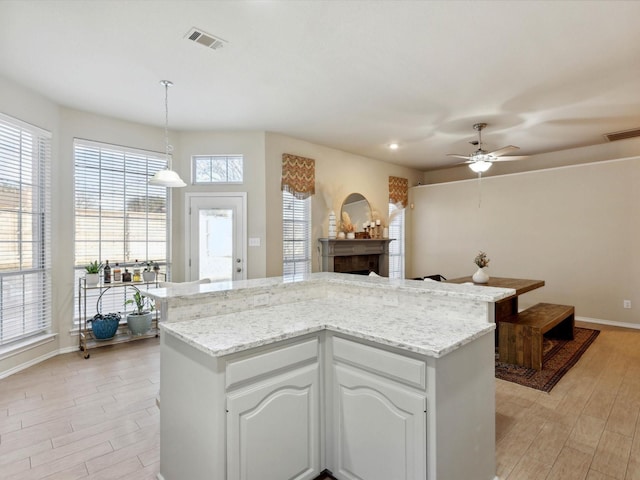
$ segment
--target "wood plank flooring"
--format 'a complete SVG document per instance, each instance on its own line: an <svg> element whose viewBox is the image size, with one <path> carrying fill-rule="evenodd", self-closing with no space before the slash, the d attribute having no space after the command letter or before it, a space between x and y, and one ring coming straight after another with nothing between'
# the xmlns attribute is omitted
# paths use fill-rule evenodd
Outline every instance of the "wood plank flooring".
<svg viewBox="0 0 640 480"><path fill-rule="evenodd" d="M155 338L119 345L107 346L91 351L91 358L86 360L76 353L61 355L6 378L0 381L0 479L5 480L68 480L83 479L108 480L115 479L140 480L155 479L159 468L159 411L155 403L159 388L159 341Z"/></svg>
<svg viewBox="0 0 640 480"><path fill-rule="evenodd" d="M593 325L576 322L578 326L602 329L601 333L579 361L548 394L501 380L496 380L496 451L497 473L502 480L640 480L640 425L637 420L640 409L640 331Z"/></svg>
<svg viewBox="0 0 640 480"><path fill-rule="evenodd" d="M123 345L108 346L93 351L88 361L75 353L58 356L0 381L0 477L4 480L67 480L84 479L107 480L153 480L159 468L159 412L154 402L159 388L159 343L156 338ZM498 475L501 480L640 480L640 332L603 327L603 331L582 358L549 394L496 379L496 442Z"/></svg>

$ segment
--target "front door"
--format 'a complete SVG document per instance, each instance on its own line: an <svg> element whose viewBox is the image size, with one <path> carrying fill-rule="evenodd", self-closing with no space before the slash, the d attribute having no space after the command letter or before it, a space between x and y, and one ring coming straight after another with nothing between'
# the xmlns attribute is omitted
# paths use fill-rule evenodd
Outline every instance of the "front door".
<svg viewBox="0 0 640 480"><path fill-rule="evenodd" d="M186 241L188 249L186 262L187 268L186 276L188 281L209 278L214 282L246 279L245 264L246 250L245 235L245 217L246 193L224 193L220 194L187 194L187 227L188 237Z"/></svg>

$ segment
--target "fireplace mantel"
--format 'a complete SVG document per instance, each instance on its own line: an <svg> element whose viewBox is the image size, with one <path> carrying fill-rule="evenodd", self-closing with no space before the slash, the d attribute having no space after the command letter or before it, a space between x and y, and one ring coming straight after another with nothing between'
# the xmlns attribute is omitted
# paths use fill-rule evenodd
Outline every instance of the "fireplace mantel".
<svg viewBox="0 0 640 480"><path fill-rule="evenodd" d="M320 238L319 241L322 247L321 253L322 265L322 271L329 272L354 273L367 273L371 270L382 276L388 276L388 265L389 243L394 239L336 239Z"/></svg>

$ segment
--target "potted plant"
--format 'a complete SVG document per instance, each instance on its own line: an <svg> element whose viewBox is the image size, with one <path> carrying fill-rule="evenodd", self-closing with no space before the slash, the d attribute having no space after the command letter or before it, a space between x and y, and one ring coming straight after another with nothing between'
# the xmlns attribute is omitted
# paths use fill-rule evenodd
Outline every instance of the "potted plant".
<svg viewBox="0 0 640 480"><path fill-rule="evenodd" d="M102 264L95 260L94 262L90 262L89 264L85 266L86 273L85 274L85 282L87 286L95 286L99 284L100 278L100 272L102 268Z"/></svg>
<svg viewBox="0 0 640 480"><path fill-rule="evenodd" d="M137 288L131 298L126 300L125 305L135 305L134 311L127 314L127 324L129 329L133 335L143 335L148 332L151 327L154 306L151 302L148 297L144 296Z"/></svg>
<svg viewBox="0 0 640 480"><path fill-rule="evenodd" d="M490 277L489 276L484 269L488 266L490 260L488 258L486 253L481 250L475 258L474 262L479 269L473 274L472 279L474 283L479 284L484 284L488 283Z"/></svg>
<svg viewBox="0 0 640 480"><path fill-rule="evenodd" d="M97 340L108 340L114 337L117 331L121 317L116 313L111 313L103 314L99 313L87 321L91 323L94 338Z"/></svg>
<svg viewBox="0 0 640 480"><path fill-rule="evenodd" d="M152 261L146 261L144 270L142 274L144 282L148 283L153 282L155 281L156 277L156 273L155 266L157 266L157 264Z"/></svg>

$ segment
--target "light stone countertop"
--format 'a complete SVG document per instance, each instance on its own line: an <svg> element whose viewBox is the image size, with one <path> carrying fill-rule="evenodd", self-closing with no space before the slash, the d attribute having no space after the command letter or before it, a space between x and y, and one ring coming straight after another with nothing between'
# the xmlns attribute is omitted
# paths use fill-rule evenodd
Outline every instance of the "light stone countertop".
<svg viewBox="0 0 640 480"><path fill-rule="evenodd" d="M327 329L334 332L345 333L357 338L433 357L440 357L473 340L493 330L495 324L461 319L451 319L443 320L425 307L421 309L414 306L409 309L398 306L379 307L374 311L352 307L347 309L326 298L252 309L242 312L170 323L160 323L163 332L176 337L209 355L218 357Z"/></svg>
<svg viewBox="0 0 640 480"><path fill-rule="evenodd" d="M217 295L226 296L231 292L256 291L267 288L286 288L290 286L296 286L301 283L338 286L343 285L359 286L374 289L383 289L387 293L398 291L409 292L419 295L424 294L489 302L495 302L515 294L514 289L507 289L475 285L471 283L465 284L455 284L433 281L419 281L334 273L323 272L309 274L300 280L292 281L285 280L281 277L271 277L230 282L217 282L194 285L177 286L166 288L151 288L144 294L156 300L177 299L187 299L195 301Z"/></svg>

